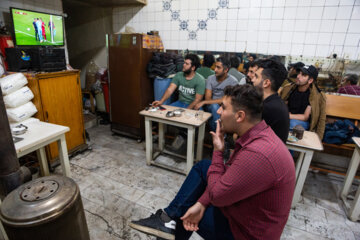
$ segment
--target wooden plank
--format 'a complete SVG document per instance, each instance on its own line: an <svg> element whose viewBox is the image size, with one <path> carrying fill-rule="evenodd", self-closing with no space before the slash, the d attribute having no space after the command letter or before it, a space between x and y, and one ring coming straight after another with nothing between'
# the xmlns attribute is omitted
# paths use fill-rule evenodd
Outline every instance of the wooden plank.
<svg viewBox="0 0 360 240"><path fill-rule="evenodd" d="M329 116L345 118L355 120L360 120L360 97L345 95L340 95L326 94L326 115Z"/></svg>

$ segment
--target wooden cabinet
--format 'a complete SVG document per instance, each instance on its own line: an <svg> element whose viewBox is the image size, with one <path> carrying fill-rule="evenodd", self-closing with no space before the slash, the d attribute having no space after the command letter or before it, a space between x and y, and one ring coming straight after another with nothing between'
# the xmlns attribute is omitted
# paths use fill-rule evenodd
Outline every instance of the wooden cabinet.
<svg viewBox="0 0 360 240"><path fill-rule="evenodd" d="M33 91L34 95L33 103L35 104L38 110L37 114L34 117L46 122L67 126L70 128L70 132L66 133L66 140L69 153L82 149L87 147L86 143L84 125L82 110L82 101L80 81L80 71L75 70L73 71L67 71L47 73L29 73L25 74L28 80L28 86ZM58 155L57 143L52 143L47 149L47 154L50 161L54 160Z"/></svg>

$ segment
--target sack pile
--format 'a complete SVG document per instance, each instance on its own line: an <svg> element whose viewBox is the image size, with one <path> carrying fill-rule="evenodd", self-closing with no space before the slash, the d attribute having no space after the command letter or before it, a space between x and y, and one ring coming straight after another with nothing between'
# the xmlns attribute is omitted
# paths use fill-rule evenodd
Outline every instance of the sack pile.
<svg viewBox="0 0 360 240"><path fill-rule="evenodd" d="M21 73L16 73L0 78L0 84L7 113L8 117L10 123L19 123L24 121L28 119L35 114L37 110L35 106L31 101L34 97L32 91L26 86L28 82L25 76Z"/></svg>

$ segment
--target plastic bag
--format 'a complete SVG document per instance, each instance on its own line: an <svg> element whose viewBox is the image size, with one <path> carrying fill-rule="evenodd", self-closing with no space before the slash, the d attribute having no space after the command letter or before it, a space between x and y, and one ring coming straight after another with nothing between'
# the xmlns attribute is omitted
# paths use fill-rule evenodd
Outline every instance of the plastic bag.
<svg viewBox="0 0 360 240"><path fill-rule="evenodd" d="M13 74L0 78L0 83L3 95L7 95L21 88L27 84L28 82L25 76L21 73L15 73L17 74Z"/></svg>
<svg viewBox="0 0 360 240"><path fill-rule="evenodd" d="M37 111L36 106L31 102L29 102L25 104L15 108L10 108L6 109L8 117L10 122L20 122L25 120L29 118L34 115Z"/></svg>
<svg viewBox="0 0 360 240"><path fill-rule="evenodd" d="M6 108L15 108L28 102L32 99L34 98L34 96L31 90L26 86L22 88L3 97Z"/></svg>
<svg viewBox="0 0 360 240"><path fill-rule="evenodd" d="M94 61L90 61L89 65L87 66L86 75L85 88L86 90L90 90L92 86L96 81L96 74L99 68L95 63Z"/></svg>

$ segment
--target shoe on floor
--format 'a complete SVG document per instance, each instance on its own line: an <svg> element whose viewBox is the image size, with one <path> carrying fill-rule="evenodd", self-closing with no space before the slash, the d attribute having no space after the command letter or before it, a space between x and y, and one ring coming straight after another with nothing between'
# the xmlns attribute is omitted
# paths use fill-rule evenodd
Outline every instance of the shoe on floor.
<svg viewBox="0 0 360 240"><path fill-rule="evenodd" d="M170 240L174 240L175 238L175 232L176 222L169 217L167 215L162 209L158 209L155 214L151 214L151 216L147 218L141 219L137 221L133 221L128 225L132 228L151 235L161 238Z"/></svg>

